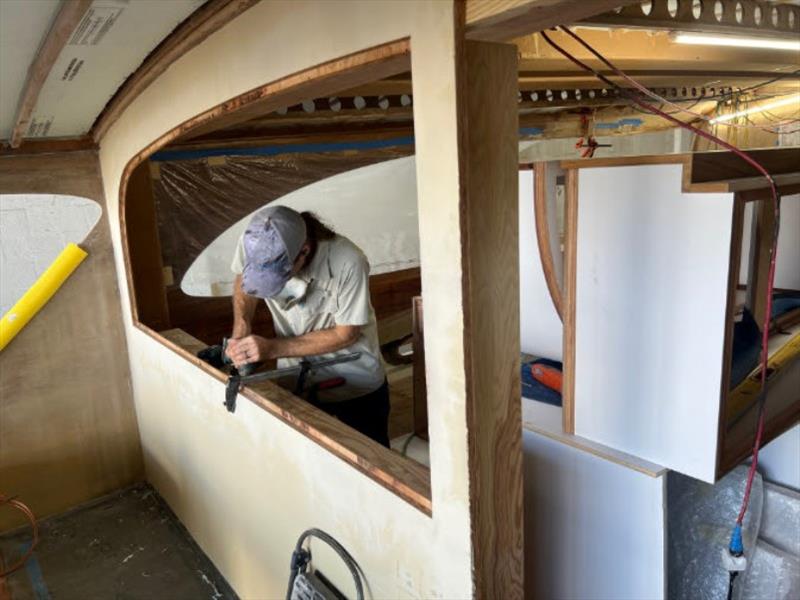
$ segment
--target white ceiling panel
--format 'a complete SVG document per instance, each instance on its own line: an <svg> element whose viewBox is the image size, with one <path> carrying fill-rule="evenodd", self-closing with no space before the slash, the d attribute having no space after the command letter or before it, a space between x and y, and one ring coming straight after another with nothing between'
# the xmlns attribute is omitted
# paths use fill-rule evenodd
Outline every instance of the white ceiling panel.
<svg viewBox="0 0 800 600"><path fill-rule="evenodd" d="M41 91L26 138L75 136L87 133L96 118L119 87L157 45L182 21L203 4L205 0L95 0L58 58Z"/></svg>
<svg viewBox="0 0 800 600"><path fill-rule="evenodd" d="M35 57L41 42L48 31L60 4L59 0L0 0L0 138L8 139L13 125L20 95L25 83L29 67Z"/></svg>

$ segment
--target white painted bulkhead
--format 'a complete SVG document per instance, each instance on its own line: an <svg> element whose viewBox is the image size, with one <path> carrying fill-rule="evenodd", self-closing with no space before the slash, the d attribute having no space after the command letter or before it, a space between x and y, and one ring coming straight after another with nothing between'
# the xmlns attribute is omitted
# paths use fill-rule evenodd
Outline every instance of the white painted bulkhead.
<svg viewBox="0 0 800 600"><path fill-rule="evenodd" d="M446 2L382 2L380 12L361 2L274 2L256 5L178 60L125 111L101 142L100 155L127 332L135 400L148 477L241 597L275 597L284 594L290 554L298 535L307 527L319 526L338 538L362 566L374 597L467 598L472 594L461 294L454 34L453 4ZM428 517L274 417L244 400L234 416L221 406L225 387L132 325L120 234L119 187L124 167L133 155L176 125L236 95L314 65L405 36L411 36L414 95L422 278L426 296L425 324L429 407L433 517ZM348 576L334 559L320 563L347 592Z"/></svg>

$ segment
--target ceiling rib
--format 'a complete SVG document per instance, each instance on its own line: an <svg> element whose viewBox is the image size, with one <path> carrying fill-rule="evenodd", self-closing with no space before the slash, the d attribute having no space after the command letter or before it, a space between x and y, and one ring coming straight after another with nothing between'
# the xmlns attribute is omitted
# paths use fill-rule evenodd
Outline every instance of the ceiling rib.
<svg viewBox="0 0 800 600"><path fill-rule="evenodd" d="M787 4L776 5L768 2L749 0L654 0L647 2L637 3L582 19L581 24L601 25L605 26L706 32L752 36L787 37L794 39L800 34L800 7Z"/></svg>
<svg viewBox="0 0 800 600"><path fill-rule="evenodd" d="M260 1L258 0L210 0L193 13L153 50L140 66L120 87L97 118L90 132L93 139L98 142L129 105L159 76L174 62L187 52L242 13Z"/></svg>
<svg viewBox="0 0 800 600"><path fill-rule="evenodd" d="M14 124L9 140L10 148L18 148L28 128L40 92L52 68L73 32L92 3L92 0L64 0L28 71L28 76L20 98Z"/></svg>

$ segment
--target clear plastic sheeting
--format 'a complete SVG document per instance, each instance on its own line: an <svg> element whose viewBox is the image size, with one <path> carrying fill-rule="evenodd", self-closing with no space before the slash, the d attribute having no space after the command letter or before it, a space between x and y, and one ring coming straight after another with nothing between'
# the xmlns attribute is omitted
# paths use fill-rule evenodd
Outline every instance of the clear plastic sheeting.
<svg viewBox="0 0 800 600"><path fill-rule="evenodd" d="M153 185L157 210L159 235L164 267L170 269L174 282L180 282L191 265L204 249L231 226L262 206L308 185L347 171L412 154L413 145L401 145L390 147L355 150L308 151L272 155L240 156L212 156L193 158L186 160L162 160L153 163Z"/></svg>
<svg viewBox="0 0 800 600"><path fill-rule="evenodd" d="M742 464L714 485L672 472L668 476L668 598L675 600L723 600L727 597L729 575L722 565L721 552L728 548L733 525L740 509L747 477L748 466ZM756 472L749 506L743 524L743 538L746 558L751 566L760 527L763 502L763 485L761 476ZM749 568L738 576L734 590L734 599L741 600L751 574Z"/></svg>
<svg viewBox="0 0 800 600"><path fill-rule="evenodd" d="M370 274L375 275L419 266L419 233L417 203L415 158L411 156L381 162L346 171L310 184L278 198L274 202L297 210L314 212L326 224L355 243L365 253L370 265ZM231 294L234 276L230 269L231 260L238 242L254 212L261 209L262 205L227 229L202 251L186 272L181 282L181 290L189 296L226 296Z"/></svg>

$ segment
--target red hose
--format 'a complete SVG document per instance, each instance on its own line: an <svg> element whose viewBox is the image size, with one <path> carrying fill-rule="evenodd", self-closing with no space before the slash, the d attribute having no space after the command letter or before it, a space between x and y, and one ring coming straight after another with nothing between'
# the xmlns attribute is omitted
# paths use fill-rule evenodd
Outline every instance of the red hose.
<svg viewBox="0 0 800 600"><path fill-rule="evenodd" d="M0 579L3 579L23 567L27 561L32 555L39 541L38 525L35 516L28 506L17 500L0 493L0 506L7 504L21 511L27 518L31 524L32 534L32 540L30 546L22 557L15 563L0 573Z"/></svg>
<svg viewBox="0 0 800 600"><path fill-rule="evenodd" d="M622 88L602 74L570 54L551 40L544 31L540 33L547 43L566 58L583 69L594 74L598 79L615 88L620 90L622 94L644 109L723 147L736 155L757 170L768 182L772 198L775 223L773 241L770 250L770 264L768 278L766 306L762 331L759 411L751 461L741 508L736 521L740 526L748 507L765 423L765 409L767 392L766 385L768 362L769 327L771 318L778 236L780 221L780 198L775 181L762 165L735 146L711 134L682 121L642 100L628 90ZM561 28L576 40L617 74L639 89L644 89L641 85L616 67L588 44L566 27ZM659 96L655 96L661 101L669 103ZM646 94L654 96L648 89Z"/></svg>

